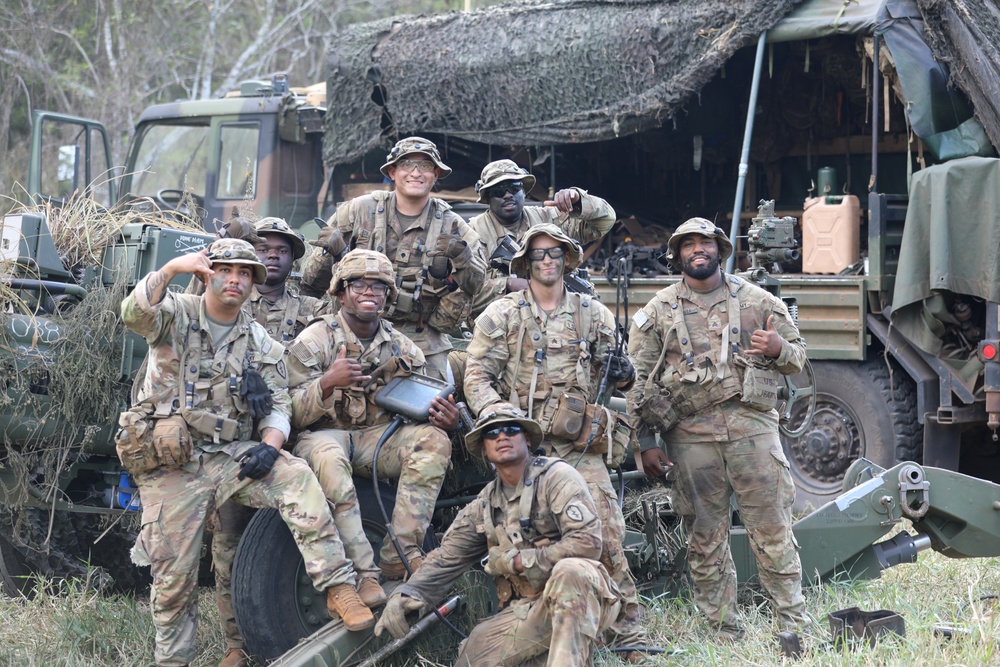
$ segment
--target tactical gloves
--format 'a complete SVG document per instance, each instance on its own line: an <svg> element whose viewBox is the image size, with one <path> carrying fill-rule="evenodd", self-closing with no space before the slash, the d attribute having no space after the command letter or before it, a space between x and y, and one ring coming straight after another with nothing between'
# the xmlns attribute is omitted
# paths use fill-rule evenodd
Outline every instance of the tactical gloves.
<svg viewBox="0 0 1000 667"><path fill-rule="evenodd" d="M398 639L406 635L410 628L406 620L406 614L412 612L420 612L424 606L420 600L401 594L395 594L390 598L375 627L374 632L376 636L381 636L384 630L388 630L393 637Z"/></svg>
<svg viewBox="0 0 1000 667"><path fill-rule="evenodd" d="M219 238L232 238L245 240L252 244L258 243L260 239L257 235L254 226L252 222L246 218L242 217L236 217L220 225L218 233Z"/></svg>
<svg viewBox="0 0 1000 667"><path fill-rule="evenodd" d="M318 237L315 241L311 240L308 242L314 246L322 249L337 260L343 255L347 248L346 243L339 229L331 225L320 229Z"/></svg>
<svg viewBox="0 0 1000 667"><path fill-rule="evenodd" d="M620 354L609 350L602 358L602 364L607 370L607 377L610 382L622 382L630 380L634 377L635 371L634 367L631 362L625 354Z"/></svg>
<svg viewBox="0 0 1000 667"><path fill-rule="evenodd" d="M240 457L238 461L241 465L238 480L242 481L246 478L257 480L262 479L269 474L280 454L277 449L266 443L259 443Z"/></svg>
<svg viewBox="0 0 1000 667"><path fill-rule="evenodd" d="M514 565L515 559L519 551L511 545L509 549L501 545L490 548L484 569L486 573L492 576L512 576L517 574Z"/></svg>
<svg viewBox="0 0 1000 667"><path fill-rule="evenodd" d="M460 270L468 267L472 259L472 250L466 241L456 236L447 236L443 235L438 238L434 249L426 254L433 259L428 270L431 276L439 280L446 280L453 270Z"/></svg>
<svg viewBox="0 0 1000 667"><path fill-rule="evenodd" d="M272 392L258 371L249 369L244 370L242 385L240 389L240 395L247 404L252 419L260 419L270 414L273 405Z"/></svg>

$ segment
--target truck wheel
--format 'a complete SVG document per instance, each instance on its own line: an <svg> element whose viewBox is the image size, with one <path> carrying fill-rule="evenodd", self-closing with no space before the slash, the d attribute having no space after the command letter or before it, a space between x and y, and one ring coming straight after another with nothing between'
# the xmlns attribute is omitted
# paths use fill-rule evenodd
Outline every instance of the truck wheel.
<svg viewBox="0 0 1000 667"><path fill-rule="evenodd" d="M325 592L316 591L305 569L303 559L286 525L275 508L256 512L239 543L232 570L232 594L236 621L250 652L262 664L266 664L292 648L303 638L311 634L330 621L325 602ZM365 533L374 548L376 560L386 531L371 480L362 478L354 478ZM383 503L390 517L394 507L395 489L383 483L380 488ZM424 549L433 548L430 530L424 544Z"/></svg>
<svg viewBox="0 0 1000 667"><path fill-rule="evenodd" d="M35 582L32 569L25 558L6 537L0 537L0 584L2 584L2 590L5 595L11 597L31 596Z"/></svg>
<svg viewBox="0 0 1000 667"><path fill-rule="evenodd" d="M782 443L797 490L793 509L797 514L818 508L841 493L843 477L852 462L862 456L885 468L904 460L918 460L922 449L922 427L916 418L916 386L903 370L892 361L892 375L881 354L864 362L814 362L817 402L813 422L800 437L793 439L781 436Z"/></svg>

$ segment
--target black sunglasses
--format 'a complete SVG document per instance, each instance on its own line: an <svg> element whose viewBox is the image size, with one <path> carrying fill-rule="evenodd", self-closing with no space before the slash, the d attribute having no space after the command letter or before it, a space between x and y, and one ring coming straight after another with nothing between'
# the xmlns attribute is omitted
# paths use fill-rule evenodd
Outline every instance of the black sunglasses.
<svg viewBox="0 0 1000 667"><path fill-rule="evenodd" d="M523 190L523 183L519 181L509 182L499 184L494 186L489 189L489 197L503 198L508 193L515 195Z"/></svg>
<svg viewBox="0 0 1000 667"><path fill-rule="evenodd" d="M524 432L524 428L520 424L512 423L492 428L483 432L483 439L497 439L500 435L502 433L510 437Z"/></svg>

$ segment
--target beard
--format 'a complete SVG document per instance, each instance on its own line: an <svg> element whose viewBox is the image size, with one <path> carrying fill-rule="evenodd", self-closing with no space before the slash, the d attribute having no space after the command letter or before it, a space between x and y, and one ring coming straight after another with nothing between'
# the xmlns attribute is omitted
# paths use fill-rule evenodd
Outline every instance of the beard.
<svg viewBox="0 0 1000 667"><path fill-rule="evenodd" d="M719 271L720 267L720 261L718 257L709 256L707 263L697 267L693 266L693 260L699 256L695 256L682 264L682 272L693 279L698 280L703 280L710 277Z"/></svg>

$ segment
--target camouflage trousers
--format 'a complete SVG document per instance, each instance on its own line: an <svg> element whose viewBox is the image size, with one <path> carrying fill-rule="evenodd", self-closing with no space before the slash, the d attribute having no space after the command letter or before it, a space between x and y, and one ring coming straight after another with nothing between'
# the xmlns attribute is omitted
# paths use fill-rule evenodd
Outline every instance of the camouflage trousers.
<svg viewBox="0 0 1000 667"><path fill-rule="evenodd" d="M266 479L238 481L237 455L258 443L252 442L233 443L230 452L197 452L194 459L181 468L160 468L136 476L142 502L142 526L132 553L132 560L138 565L152 565L151 610L156 633L155 663L163 667L185 665L194 661L197 618L197 582L202 540L208 520L218 504L230 498L239 503L253 507L276 507L286 522L304 558L306 570L318 591L340 583L354 583L355 575L340 543L321 488L305 462L283 451Z"/></svg>
<svg viewBox="0 0 1000 667"><path fill-rule="evenodd" d="M326 496L333 507L333 516L347 556L360 576L378 576L379 572L375 562L373 549L365 534L355 486L352 477L352 467L343 447L330 435L331 431L302 432L297 439L294 452L305 460L315 473Z"/></svg>
<svg viewBox="0 0 1000 667"><path fill-rule="evenodd" d="M391 524L408 559L423 555L421 549L451 457L451 440L445 432L429 424L412 424L402 426L388 439L379 452L378 479L398 479L395 505L391 519ZM342 467L329 474L323 470L327 458L339 457L349 461L354 473L364 477L372 478L372 466L377 443L390 425L386 424L351 431L331 429L302 433L294 451L307 460L319 476L321 485L328 494L351 482L349 474L345 483ZM379 555L379 563L400 563L400 558L387 534Z"/></svg>
<svg viewBox="0 0 1000 667"><path fill-rule="evenodd" d="M672 495L673 508L683 519L689 542L688 559L696 604L712 623L729 631L739 627L736 604L737 585L735 568L730 549L731 495L735 493L758 567L761 586L770 597L780 629L794 629L806 623L800 559L791 526L791 508L794 498L794 487L777 432L724 443L667 443L667 456L675 465L675 479Z"/></svg>
<svg viewBox="0 0 1000 667"><path fill-rule="evenodd" d="M485 667L526 666L579 667L591 665L595 641L620 614L621 600L605 568L596 561L579 558L566 558L556 563L540 597L534 600L518 599L503 610L479 623L460 647L455 667Z"/></svg>
<svg viewBox="0 0 1000 667"><path fill-rule="evenodd" d="M213 531L211 548L212 552L212 564L215 582L216 601L227 649L244 649L244 640L236 624L231 588L231 576L232 566L240 539L255 510L229 499L219 507Z"/></svg>
<svg viewBox="0 0 1000 667"><path fill-rule="evenodd" d="M562 459L575 466L586 482L601 521L603 546L602 559L624 598L621 617L613 624L612 633L617 636L615 643L622 645L646 645L646 631L642 624L642 608L639 603L635 580L629 569L623 547L626 530L625 521L617 500L617 494L613 488L603 455L590 452L582 454L573 450L569 443L546 440L543 445L549 454Z"/></svg>
<svg viewBox="0 0 1000 667"><path fill-rule="evenodd" d="M447 379L448 355L453 350L450 336L426 326L421 332L416 331L416 323L410 322L394 324L399 332L403 333L423 352L425 359L424 374L437 379Z"/></svg>

